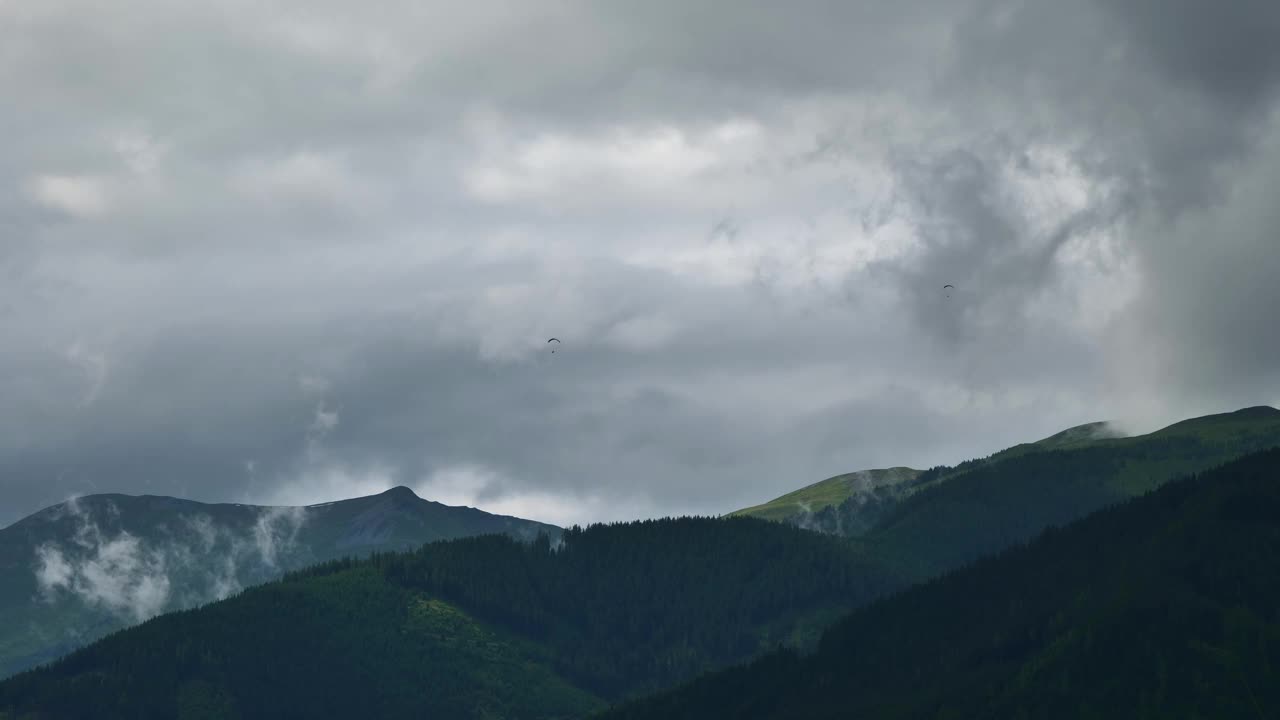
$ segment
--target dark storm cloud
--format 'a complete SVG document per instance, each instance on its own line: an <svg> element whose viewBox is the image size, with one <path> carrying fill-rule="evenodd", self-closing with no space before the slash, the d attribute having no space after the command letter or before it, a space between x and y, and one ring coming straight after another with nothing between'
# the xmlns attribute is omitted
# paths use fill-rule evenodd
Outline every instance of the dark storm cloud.
<svg viewBox="0 0 1280 720"><path fill-rule="evenodd" d="M1141 55L1173 83L1242 109L1248 109L1269 102L1280 73L1280 48L1274 40L1280 29L1280 9L1265 0L1243 0L1214 4L1185 0L1166 2L1155 0L1137 0L1132 2L1100 3L1102 7L1120 20Z"/></svg>
<svg viewBox="0 0 1280 720"><path fill-rule="evenodd" d="M1273 4L980 2L838 3L385 3L377 12L347 3L219 3L186 8L142 0L113 8L53 1L0 8L0 91L23 108L0 119L0 524L76 492L157 492L210 500L314 503L406 483L425 495L560 522L733 509L837 473L875 465L950 463L1086 421L1115 417L1146 425L1280 398L1270 308L1279 307L1272 188L1280 176ZM553 357L541 345L552 335L565 342Z"/></svg>

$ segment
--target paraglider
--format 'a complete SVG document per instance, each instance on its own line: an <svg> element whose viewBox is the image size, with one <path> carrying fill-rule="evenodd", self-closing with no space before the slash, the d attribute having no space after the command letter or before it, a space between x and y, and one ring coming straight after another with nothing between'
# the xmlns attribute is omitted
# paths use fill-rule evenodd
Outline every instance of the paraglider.
<svg viewBox="0 0 1280 720"><path fill-rule="evenodd" d="M943 288L945 290L949 289L954 290L955 286L950 284L946 284ZM946 296L949 298L950 297L950 293L948 292Z"/></svg>
<svg viewBox="0 0 1280 720"><path fill-rule="evenodd" d="M553 342L558 343L556 344L561 344L561 341L557 338L551 337L553 338L548 339L547 342L549 344ZM553 355L555 352L554 346L551 351Z"/></svg>

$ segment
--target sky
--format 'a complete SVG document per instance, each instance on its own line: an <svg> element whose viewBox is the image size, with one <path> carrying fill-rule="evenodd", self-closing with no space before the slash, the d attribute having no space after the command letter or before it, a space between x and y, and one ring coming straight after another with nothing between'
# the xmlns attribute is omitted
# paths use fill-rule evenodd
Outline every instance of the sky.
<svg viewBox="0 0 1280 720"><path fill-rule="evenodd" d="M317 503L407 485L426 498L563 524L733 511L843 471L952 463L1105 418L1139 433L1194 415L1280 402L1280 208L1279 3L1131 0L1127 2L734 0L381 2L0 0L0 474L0 526L77 494L169 494L208 502Z"/></svg>

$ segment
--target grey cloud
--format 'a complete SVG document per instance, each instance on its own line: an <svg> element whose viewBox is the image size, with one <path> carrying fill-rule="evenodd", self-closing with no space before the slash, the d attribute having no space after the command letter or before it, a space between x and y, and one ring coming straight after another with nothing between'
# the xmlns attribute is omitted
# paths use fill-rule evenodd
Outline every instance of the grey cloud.
<svg viewBox="0 0 1280 720"><path fill-rule="evenodd" d="M1173 82L1214 98L1245 106L1264 104L1270 100L1280 74L1280 51L1273 39L1280 30L1280 9L1266 0L1247 0L1213 5L1187 0L1160 3L1156 0L1139 0L1135 2L1099 4L1103 9L1119 19L1142 56Z"/></svg>
<svg viewBox="0 0 1280 720"><path fill-rule="evenodd" d="M1201 408L1226 401L1237 404L1249 396L1274 404L1280 379L1280 346L1267 309L1280 304L1280 287L1275 280L1280 271L1275 230L1280 220L1270 193L1280 171L1276 151L1280 128L1275 128L1254 160L1241 164L1222 203L1184 213L1175 224L1150 220L1135 227L1132 235L1147 285L1128 315L1113 328L1110 342L1130 360L1116 368L1116 382L1126 392L1153 394L1160 385L1177 386Z"/></svg>
<svg viewBox="0 0 1280 720"><path fill-rule="evenodd" d="M943 339L987 343L1030 342L1044 334L1045 317L1026 313L1078 269L1055 262L1061 248L1093 232L1113 236L1122 252L1111 261L1117 281L1128 267L1141 285L1133 301L1112 309L1110 327L1094 337L1096 352L1071 355L1102 360L1096 385L1129 400L1116 402L1114 413L1138 415L1147 425L1177 413L1209 412L1252 402L1269 402L1276 392L1276 350L1257 321L1275 301L1272 224L1256 193L1268 183L1276 152L1275 92L1280 73L1271 37L1280 13L1267 3L1200 4L1102 3L1096 9L1050 3L992 3L959 25L953 39L957 57L940 87L945 104L972 124L953 127L951 136L932 148L914 147L894 164L914 219L925 224L919 238L932 251L880 264L879 270L899 277L916 322ZM999 166L1027 148L1050 143L1064 149L1094 187L1107 189L1054 232L1039 239L1016 221L1031 216L995 191ZM961 308L947 314L940 295L928 291L956 277L975 279L980 296L957 293ZM1134 289L1118 282L1095 291L1124 293ZM1001 322L981 328L982 319Z"/></svg>
<svg viewBox="0 0 1280 720"><path fill-rule="evenodd" d="M1163 212L1175 214L1184 208L1216 198L1224 183L1213 174L1218 165L1252 148L1265 128L1280 71L1269 35L1280 19L1271 4L1247 2L1212 5L1190 2L1162 3L1141 1L1070 6L1045 2L992 2L957 26L955 62L946 70L941 88L953 109L994 129L1010 132L1018 142L1051 138L1076 149L1077 159L1088 164L1096 175L1124 181L1145 195Z"/></svg>
<svg viewBox="0 0 1280 720"><path fill-rule="evenodd" d="M467 474L460 499L483 505L526 499L531 513L561 502L563 519L731 510L828 475L869 466L953 462L1082 422L1139 413L1147 423L1267 401L1278 389L1267 309L1276 305L1271 202L1276 155L1274 14L1269 5L999 3L565 3L386 4L378 14L346 3L224 4L187 8L140 0L112 10L55 1L0 10L0 92L23 103L0 121L0 524L76 492L141 491L227 501L343 495ZM566 346L551 359L539 345L555 334Z"/></svg>

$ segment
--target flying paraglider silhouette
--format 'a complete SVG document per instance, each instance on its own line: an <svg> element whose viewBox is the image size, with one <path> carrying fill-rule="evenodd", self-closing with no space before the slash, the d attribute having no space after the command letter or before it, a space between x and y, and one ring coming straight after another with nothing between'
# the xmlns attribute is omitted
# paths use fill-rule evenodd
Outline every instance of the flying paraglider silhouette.
<svg viewBox="0 0 1280 720"><path fill-rule="evenodd" d="M947 284L943 286L944 291L945 290L950 289L954 290L956 286L949 284ZM950 297L950 293L948 292L946 296L949 298Z"/></svg>
<svg viewBox="0 0 1280 720"><path fill-rule="evenodd" d="M554 342L561 345L561 341L557 338L551 337L553 338L548 339L547 342L548 344L552 342ZM555 352L554 346L551 351L553 355Z"/></svg>

